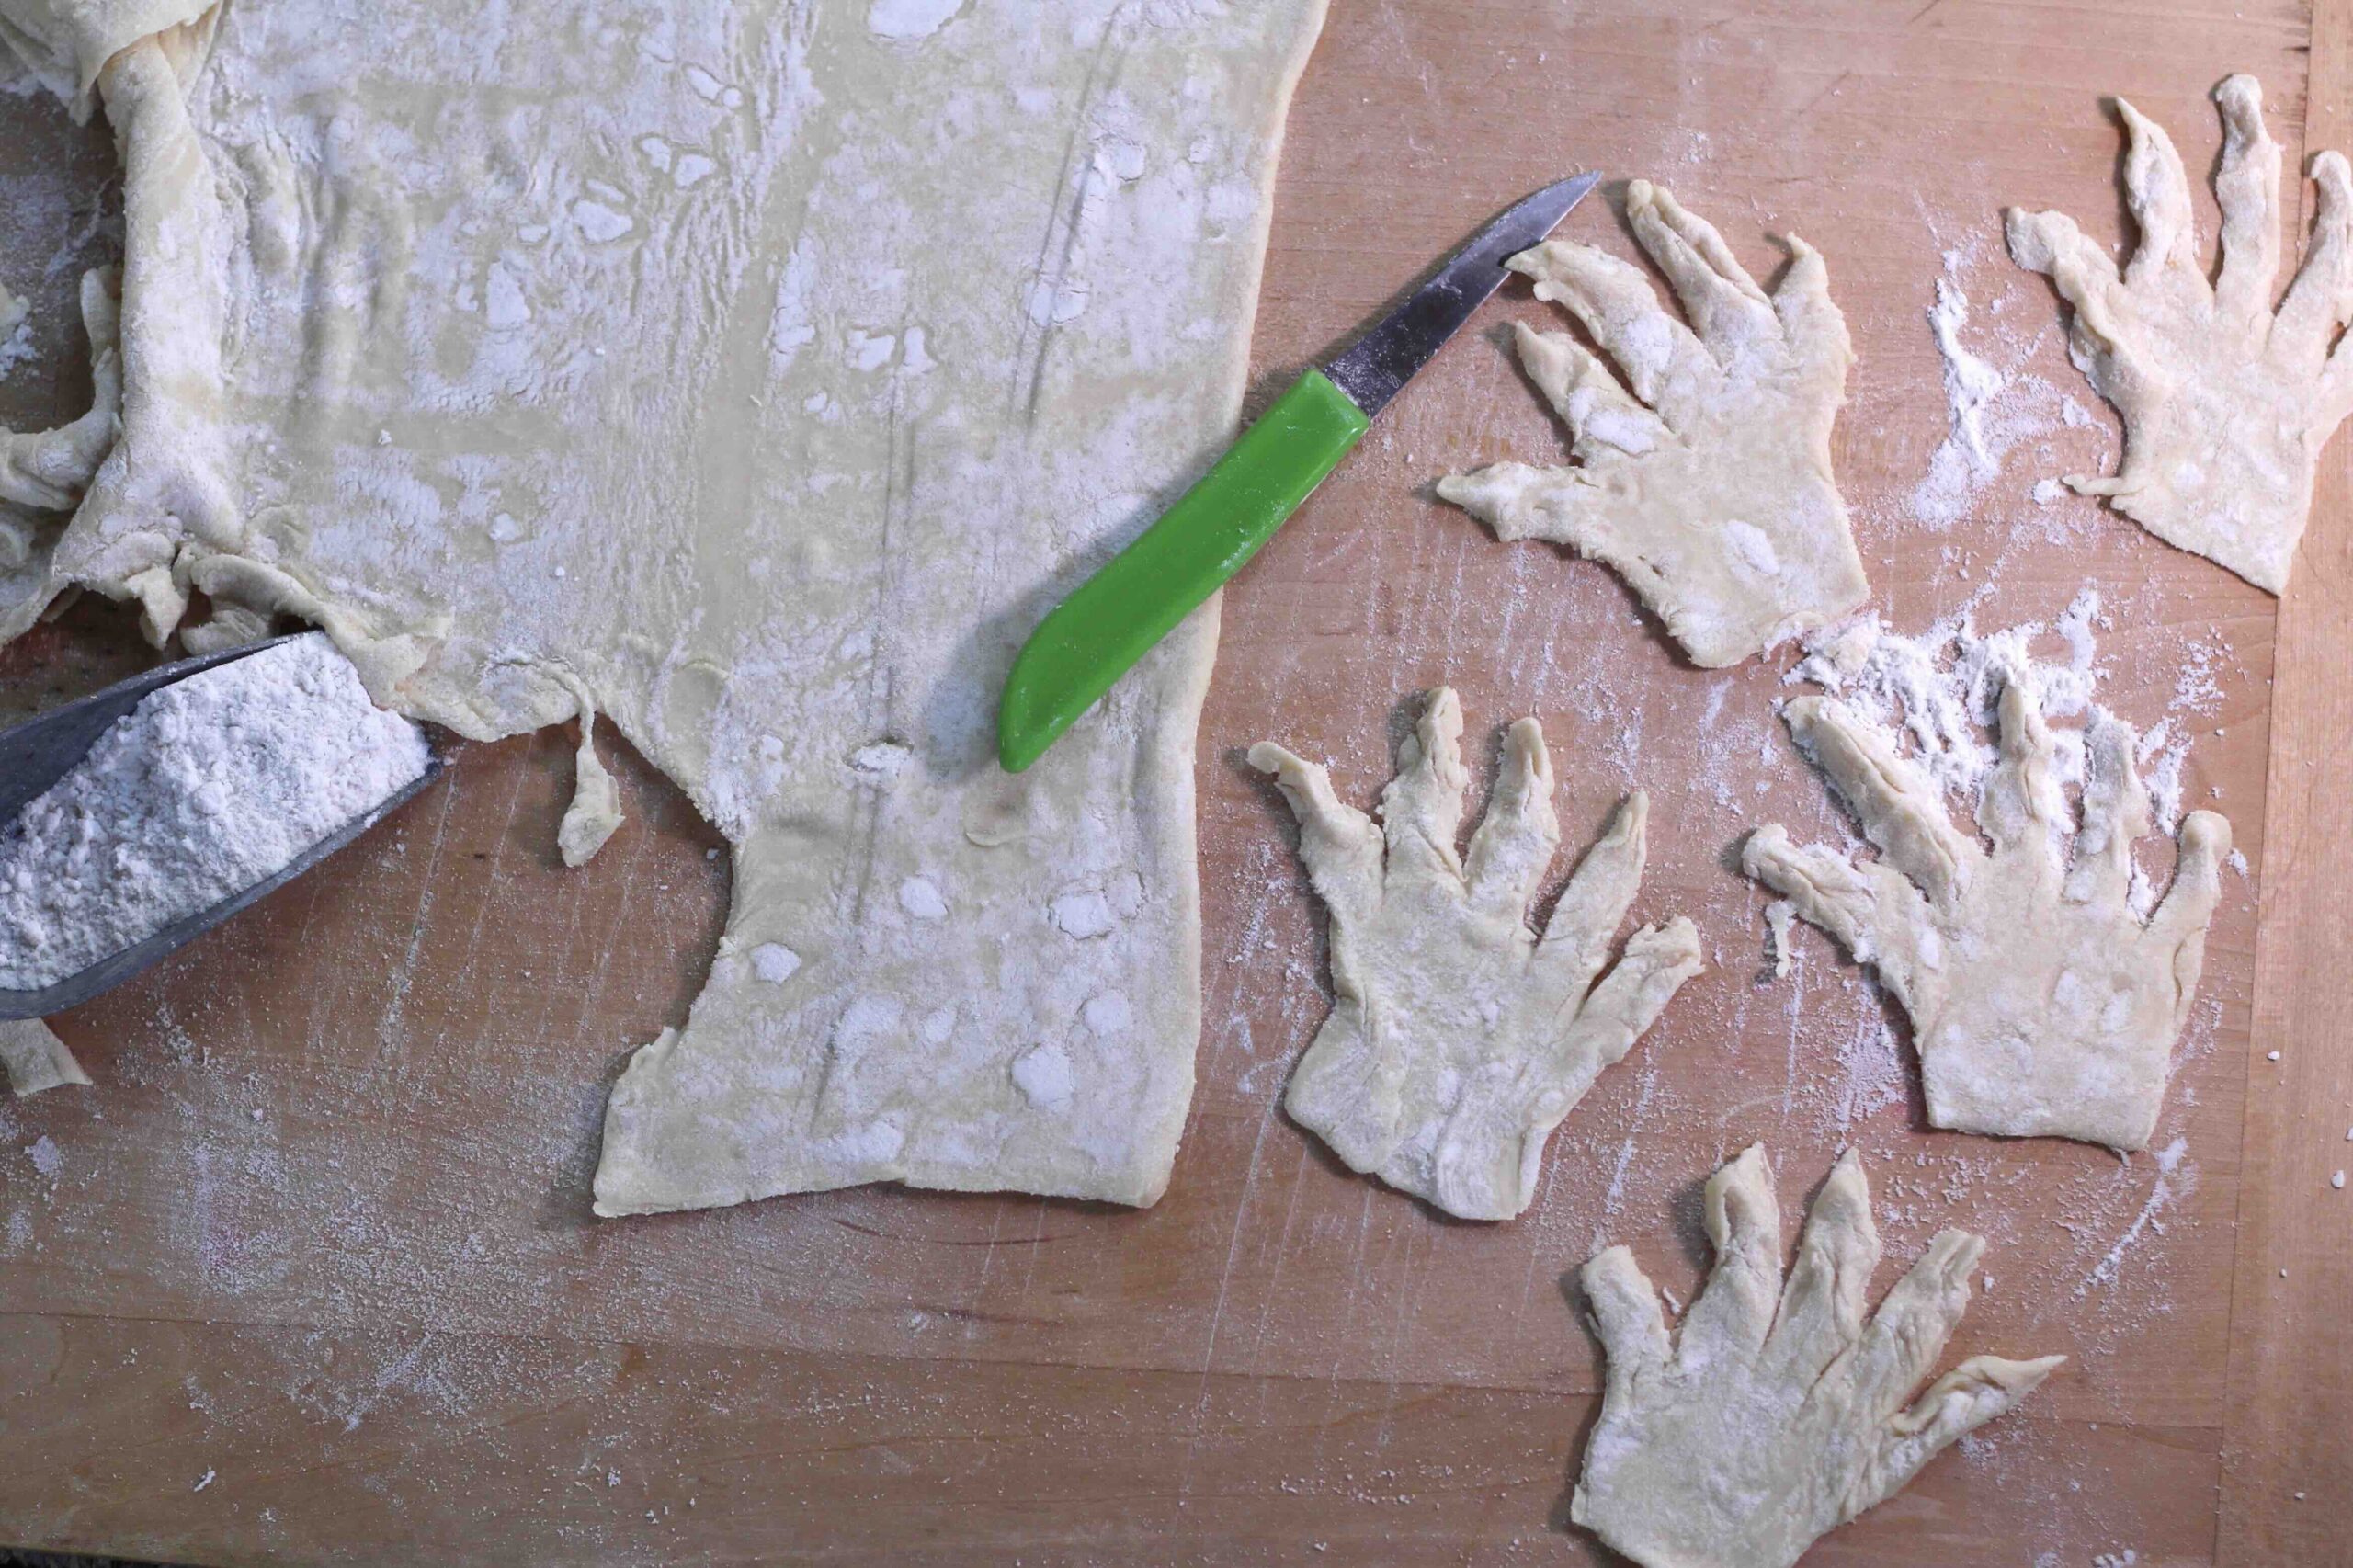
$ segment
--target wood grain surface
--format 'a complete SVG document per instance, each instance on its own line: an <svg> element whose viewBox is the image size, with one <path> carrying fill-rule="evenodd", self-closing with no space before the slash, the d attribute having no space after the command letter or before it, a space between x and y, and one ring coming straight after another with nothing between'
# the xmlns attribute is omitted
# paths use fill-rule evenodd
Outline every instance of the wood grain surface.
<svg viewBox="0 0 2353 1568"><path fill-rule="evenodd" d="M1291 113L1254 356L1263 399L1508 199L1581 165L1667 183L1764 276L1791 229L1824 250L1859 352L1836 453L1881 616L1906 634L1967 609L1982 630L2050 619L2095 585L2109 707L2189 738L2183 799L2226 812L2252 874L2230 877L2154 1157L1927 1131L1907 1030L1851 964L1809 931L1789 978L1761 972L1761 893L1726 868L1740 835L1764 820L1836 840L1840 819L1773 717L1790 653L1726 672L1690 668L1608 574L1541 545L1501 546L1426 488L1450 465L1560 458L1563 438L1506 357L1506 324L1551 313L1517 287L1493 302L1233 587L1199 752L1207 993L1199 1094L1167 1198L1153 1210L872 1188L631 1221L594 1221L587 1201L604 1095L629 1050L680 1018L715 946L727 881L717 835L636 757L616 756L630 821L584 871L556 863L569 737L461 747L445 783L355 848L135 984L56 1023L97 1083L0 1106L0 1541L204 1562L1579 1562L1608 1556L1565 1518L1571 1471L1597 1406L1599 1357L1563 1278L1602 1242L1624 1242L1679 1301L1701 1277L1698 1184L1752 1139L1774 1152L1788 1224L1843 1145L1865 1152L1893 1276L1938 1227L1983 1232L1989 1279L1948 1354L2070 1355L2039 1394L1807 1557L1813 1564L2342 1564L2353 1540L2353 1193L2328 1185L2353 1160L2344 752L2353 741L2353 448L2333 448L2295 585L2280 603L2075 496L2036 504L2037 480L2114 464L2115 422L2066 361L2055 298L2001 254L1998 208L2051 205L2120 240L2115 93L2165 122L2200 175L2218 142L2209 88L2229 71L2256 72L2290 157L2353 142L2353 0L2154 3L1485 4L1337 0ZM1370 802L1408 694L1442 680L1461 690L1482 785L1502 724L1532 711L1552 741L1571 854L1629 787L1653 795L1652 863L1634 917L1697 919L1711 964L1554 1138L1537 1205L1511 1225L1460 1225L1347 1173L1279 1112L1284 1076L1329 1005L1321 934L1279 802L1240 758L1266 736L1330 761L1343 794ZM71 277L106 244L106 143L34 97L0 95L0 279L36 298L39 354L0 384L0 421L33 424L78 406ZM1928 308L1941 276L1970 299L1970 343L2010 380L2002 463L1949 528L1922 521L1914 496L1949 424ZM113 608L85 604L0 654L0 707L18 711L114 678L145 656ZM1635 255L1609 203L1593 201L1566 233Z"/></svg>

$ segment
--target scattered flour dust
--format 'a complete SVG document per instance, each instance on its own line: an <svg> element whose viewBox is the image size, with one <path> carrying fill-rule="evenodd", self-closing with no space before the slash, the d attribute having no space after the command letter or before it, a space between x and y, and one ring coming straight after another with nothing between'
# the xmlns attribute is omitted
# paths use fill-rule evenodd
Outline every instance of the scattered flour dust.
<svg viewBox="0 0 2353 1568"><path fill-rule="evenodd" d="M1984 779L1997 761L1995 731L2001 691L2010 680L2023 680L2040 694L2054 743L2054 778L2064 790L2079 790L2085 779L2086 735L2095 725L2125 724L2135 736L2135 754L2159 834L2175 835L2184 814L2191 729L2177 714L2210 713L2222 699L2213 671L2228 651L2217 638L2189 643L2169 713L2143 730L2108 710L2097 700L2098 686L2110 674L2098 661L2097 631L2111 623L2096 588L2086 587L2058 618L1981 635L1967 612L1947 617L1918 637L1898 637L1873 614L1813 635L1787 680L1820 686L1897 735L1903 747L1961 812L1974 811ZM2157 888L2145 870L2136 865L2131 887L2131 904L2144 918L2154 906ZM2036 655L2038 640L2064 645L2054 658Z"/></svg>
<svg viewBox="0 0 2353 1568"><path fill-rule="evenodd" d="M68 978L93 963L278 871L316 843L425 773L431 758L423 733L413 722L374 707L353 667L323 634L312 632L154 690L101 736L83 760L0 830L0 986L33 990Z"/></svg>
<svg viewBox="0 0 2353 1568"><path fill-rule="evenodd" d="M2145 1232L2164 1234L2165 1211L2196 1187L2197 1167L2186 1160L2186 1140L2177 1135L2153 1156L2158 1174L2139 1212L2117 1241L2078 1284L2073 1295L2079 1301L2096 1287L2114 1284L2120 1265Z"/></svg>
<svg viewBox="0 0 2353 1568"><path fill-rule="evenodd" d="M1915 508L1924 519L1948 526L1959 519L1963 506L1996 472L2000 458L1990 443L1986 422L1990 407L2007 388L2005 377L1964 345L1960 335L1969 314L1967 297L1949 276L1936 280L1935 303L1927 314L1943 362L1950 429L1933 457L1929 472L1915 494Z"/></svg>
<svg viewBox="0 0 2353 1568"><path fill-rule="evenodd" d="M2097 590L2086 587L2056 619L1980 635L1968 613L1947 617L1915 638L1891 632L1875 614L1816 633L1804 643L1805 655L1785 680L1818 686L1899 736L1914 761L1949 796L1971 808L1997 758L1993 732L2002 690L2013 678L2028 681L2040 694L2047 718L2097 717L2097 687L2106 674L2097 665L2096 628L2104 619ZM2062 785L2080 785L2085 759L2080 728L2053 728ZM2064 643L2064 653L2054 659L2038 658L2032 645L2045 636Z"/></svg>
<svg viewBox="0 0 2353 1568"><path fill-rule="evenodd" d="M1941 532L1962 520L1984 492L1999 477L2006 457L2022 444L2047 454L2051 434L2061 427L2084 427L2096 423L2087 409L2042 378L2023 369L2050 328L2047 323L2031 332L1994 323L1988 358L1963 337L1972 322L1971 302L1959 278L1977 260L1979 243L1943 251L1944 275L1936 280L1934 303L1926 314L1942 359L1949 428L1909 500L1913 517ZM2066 493L2057 479L2044 475L2028 492L2038 506L2047 506ZM2000 317L2010 297L1994 299L1986 314Z"/></svg>

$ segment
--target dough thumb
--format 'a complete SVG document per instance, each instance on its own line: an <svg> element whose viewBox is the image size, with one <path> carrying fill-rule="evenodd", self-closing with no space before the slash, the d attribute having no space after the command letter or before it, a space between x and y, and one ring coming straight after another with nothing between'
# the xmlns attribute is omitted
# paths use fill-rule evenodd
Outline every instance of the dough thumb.
<svg viewBox="0 0 2353 1568"><path fill-rule="evenodd" d="M1596 1255L1580 1270L1580 1281L1607 1358L1609 1381L1614 1385L1665 1364L1669 1352L1669 1339L1654 1290L1627 1247L1619 1244Z"/></svg>
<svg viewBox="0 0 2353 1568"><path fill-rule="evenodd" d="M1895 1419L1841 1505L1841 1524L1898 1492L1936 1454L1988 1421L2011 1410L2067 1359L2062 1355L2019 1362L1992 1356L1976 1356L1941 1377Z"/></svg>
<svg viewBox="0 0 2353 1568"><path fill-rule="evenodd" d="M1252 767L1272 776L1300 827L1299 853L1316 891L1337 918L1349 921L1368 912L1379 903L1382 873L1382 837L1367 815L1337 800L1325 767L1300 757L1276 743L1259 741L1246 755Z"/></svg>
<svg viewBox="0 0 2353 1568"><path fill-rule="evenodd" d="M1790 901L1803 918L1835 937L1860 962L1877 957L1870 937L1876 902L1870 883L1848 861L1825 848L1793 845L1781 824L1769 824L1752 831L1744 844L1741 855L1743 872Z"/></svg>
<svg viewBox="0 0 2353 1568"><path fill-rule="evenodd" d="M1696 928L1688 919L1678 915L1661 926L1640 929L1629 939L1623 956L1586 997L1556 1054L1553 1072L1538 1095L1534 1112L1549 1125L1555 1124L1583 1094L1599 1070L1620 1061L1684 983L1705 969Z"/></svg>
<svg viewBox="0 0 2353 1568"><path fill-rule="evenodd" d="M2122 283L2114 262L2105 250L2088 240L2071 218L2057 212L2033 212L2012 208L2005 213L2005 237L2013 260L2021 267L2050 277L2055 288L2076 312L2080 324L2111 350L2119 346L2122 329L2113 301Z"/></svg>
<svg viewBox="0 0 2353 1568"><path fill-rule="evenodd" d="M2229 821L2216 812L2202 810L2190 812L2181 825L2174 883L2152 917L2149 933L2160 942L2177 946L2195 937L2202 937L2220 898L2220 865L2231 851L2233 835Z"/></svg>
<svg viewBox="0 0 2353 1568"><path fill-rule="evenodd" d="M1438 481L1435 491L1440 498L1463 508L1490 527L1499 540L1509 541L1534 537L1565 544L1586 555L1600 553L1606 530L1593 501L1601 492L1576 470L1542 470L1508 460L1466 473L1451 473Z"/></svg>

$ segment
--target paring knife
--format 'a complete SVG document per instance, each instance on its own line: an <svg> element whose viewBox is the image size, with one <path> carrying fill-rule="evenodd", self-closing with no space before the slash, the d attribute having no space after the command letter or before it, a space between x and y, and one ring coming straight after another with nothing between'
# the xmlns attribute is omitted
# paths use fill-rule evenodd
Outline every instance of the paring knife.
<svg viewBox="0 0 2353 1568"><path fill-rule="evenodd" d="M1202 478L1136 540L1050 612L1020 650L1007 677L998 713L999 756L1007 772L1026 769L1138 660L1247 562L1365 435L1371 420L1508 276L1505 261L1542 240L1600 180L1589 172L1549 186L1518 202L1461 247L1402 304L1327 367L1310 369L1267 410Z"/></svg>

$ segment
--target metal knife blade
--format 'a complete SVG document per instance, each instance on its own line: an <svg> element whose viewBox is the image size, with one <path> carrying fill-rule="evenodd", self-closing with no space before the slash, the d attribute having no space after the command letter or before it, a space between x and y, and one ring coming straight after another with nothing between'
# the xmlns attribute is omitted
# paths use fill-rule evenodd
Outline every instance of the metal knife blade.
<svg viewBox="0 0 2353 1568"><path fill-rule="evenodd" d="M1370 417L1376 415L1509 276L1502 265L1511 256L1540 242L1600 180L1598 173L1586 173L1547 186L1518 202L1452 255L1398 307L1324 368L1326 375Z"/></svg>
<svg viewBox="0 0 2353 1568"><path fill-rule="evenodd" d="M1545 187L1508 209L1453 254L1396 309L1325 369L1310 369L1242 434L1217 463L1149 528L1048 613L1020 648L1006 678L997 713L1000 763L1010 773L1028 768L1143 654L1245 565L1368 431L1370 420L1507 277L1504 261L1540 241L1599 182L1590 172Z"/></svg>

